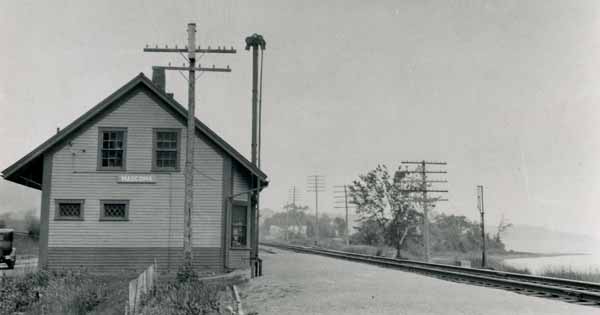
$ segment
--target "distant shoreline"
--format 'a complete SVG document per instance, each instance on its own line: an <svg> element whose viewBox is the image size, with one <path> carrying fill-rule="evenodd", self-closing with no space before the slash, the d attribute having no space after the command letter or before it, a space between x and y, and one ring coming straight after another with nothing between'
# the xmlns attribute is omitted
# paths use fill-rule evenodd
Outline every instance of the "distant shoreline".
<svg viewBox="0 0 600 315"><path fill-rule="evenodd" d="M591 255L591 253L537 253L531 252L511 251L513 252L501 253L494 253L489 255L504 260L508 259L531 258L551 257L564 256L576 256Z"/></svg>
<svg viewBox="0 0 600 315"><path fill-rule="evenodd" d="M541 253L518 251L508 251L510 252L500 253L496 252L492 253L488 253L488 257L492 259L496 259L502 261L511 259L530 258L554 257L563 256L578 256L591 255L591 253ZM467 258L474 257L479 257L481 254L481 252L471 252L467 253L455 252L448 252L434 255L433 259L444 260L449 260Z"/></svg>

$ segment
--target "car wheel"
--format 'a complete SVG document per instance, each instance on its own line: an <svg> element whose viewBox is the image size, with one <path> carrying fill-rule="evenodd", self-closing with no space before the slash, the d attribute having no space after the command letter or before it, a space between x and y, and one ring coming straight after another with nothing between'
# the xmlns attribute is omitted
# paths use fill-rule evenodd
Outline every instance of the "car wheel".
<svg viewBox="0 0 600 315"><path fill-rule="evenodd" d="M11 261L7 262L8 269L14 269L15 263L15 261L9 262Z"/></svg>

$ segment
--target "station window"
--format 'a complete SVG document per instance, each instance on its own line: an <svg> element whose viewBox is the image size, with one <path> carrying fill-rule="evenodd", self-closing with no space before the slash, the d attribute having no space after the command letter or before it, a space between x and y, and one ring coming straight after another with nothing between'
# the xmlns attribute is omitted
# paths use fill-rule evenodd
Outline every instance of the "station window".
<svg viewBox="0 0 600 315"><path fill-rule="evenodd" d="M179 169L179 161L180 133L179 129L153 129L153 169L159 171L174 171Z"/></svg>
<svg viewBox="0 0 600 315"><path fill-rule="evenodd" d="M126 152L126 142L127 128L99 128L98 159L98 169L103 170L125 170Z"/></svg>
<svg viewBox="0 0 600 315"><path fill-rule="evenodd" d="M56 200L55 217L56 220L83 220L84 200L80 199L70 199L68 200L62 199L60 200Z"/></svg>
<svg viewBox="0 0 600 315"><path fill-rule="evenodd" d="M128 220L129 200L100 200L100 220L107 221L124 221Z"/></svg>
<svg viewBox="0 0 600 315"><path fill-rule="evenodd" d="M248 243L247 241L248 209L247 205L233 205L232 210L232 214L231 227L232 225L231 234L231 247L247 247Z"/></svg>

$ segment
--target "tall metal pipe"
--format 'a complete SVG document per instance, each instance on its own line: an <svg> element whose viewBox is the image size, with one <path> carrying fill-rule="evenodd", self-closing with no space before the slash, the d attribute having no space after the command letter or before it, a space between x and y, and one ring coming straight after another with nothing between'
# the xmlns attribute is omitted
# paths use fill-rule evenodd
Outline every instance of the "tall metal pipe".
<svg viewBox="0 0 600 315"><path fill-rule="evenodd" d="M246 50L252 49L252 129L251 152L251 162L258 167L258 144L259 127L258 122L258 92L259 80L258 75L259 71L258 50L265 50L266 43L261 35L254 34L246 38ZM256 276L260 275L261 271L260 261L258 257L259 217L259 206L260 180L255 176L252 181L253 183L253 188L256 188L255 192L252 197L251 210L254 228L251 239L251 250L252 276Z"/></svg>

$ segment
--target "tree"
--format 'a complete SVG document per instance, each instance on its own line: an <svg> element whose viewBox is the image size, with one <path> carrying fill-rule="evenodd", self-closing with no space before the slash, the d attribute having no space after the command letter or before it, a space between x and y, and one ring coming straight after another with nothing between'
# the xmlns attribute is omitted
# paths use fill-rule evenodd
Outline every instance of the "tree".
<svg viewBox="0 0 600 315"><path fill-rule="evenodd" d="M372 220L363 220L359 226L354 228L358 231L351 235L351 243L356 244L360 244L376 246L381 244L384 239L384 232L381 227L378 223Z"/></svg>
<svg viewBox="0 0 600 315"><path fill-rule="evenodd" d="M435 250L440 251L462 252L463 253L475 251L479 251L481 247L481 225L477 222L468 220L465 216L447 215L442 213L435 216L432 222L432 226L433 245ZM487 249L491 252L505 252L505 245L496 237L491 237L486 232L486 243Z"/></svg>
<svg viewBox="0 0 600 315"><path fill-rule="evenodd" d="M494 237L494 238L497 242L501 242L501 234L505 232L508 228L512 227L512 224L506 221L505 220L504 214L502 214L500 221L497 227L497 231Z"/></svg>
<svg viewBox="0 0 600 315"><path fill-rule="evenodd" d="M351 202L356 205L356 212L362 225L359 231L376 231L382 235L382 240L389 245L394 246L397 251L397 258L401 257L400 251L408 238L415 238L420 234L418 227L423 223L423 214L416 210L414 202L410 201L407 190L413 190L418 188L407 171L399 167L392 176L385 165L379 165L373 170L361 176L349 186ZM373 237L369 234L369 239L373 242Z"/></svg>
<svg viewBox="0 0 600 315"><path fill-rule="evenodd" d="M40 231L40 219L34 214L34 210L29 210L25 215L24 217L25 225L26 230L28 234L32 239L37 240L39 239Z"/></svg>
<svg viewBox="0 0 600 315"><path fill-rule="evenodd" d="M343 218L337 217L335 217L333 221L333 225L334 225L337 236L341 237L345 237L346 235L346 222Z"/></svg>
<svg viewBox="0 0 600 315"><path fill-rule="evenodd" d="M467 233L474 229L476 224L469 221L465 216L447 215L442 213L434 217L432 224L433 236L433 247L437 250L448 250L465 252L471 249L469 244L466 244Z"/></svg>
<svg viewBox="0 0 600 315"><path fill-rule="evenodd" d="M271 226L277 226L285 231L285 237L290 238L297 238L308 237L303 230L303 227L308 227L308 229L312 229L310 219L305 213L308 208L307 206L303 206L289 203L283 206L283 211L275 213L270 218L265 218L261 226L261 230L267 234Z"/></svg>

